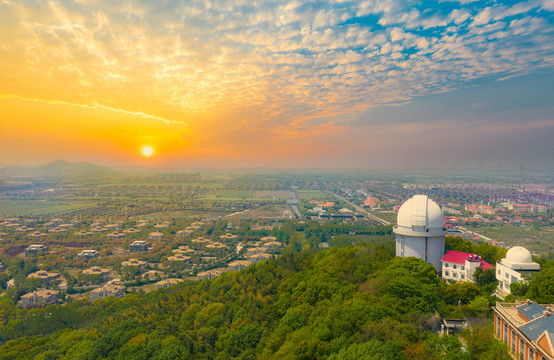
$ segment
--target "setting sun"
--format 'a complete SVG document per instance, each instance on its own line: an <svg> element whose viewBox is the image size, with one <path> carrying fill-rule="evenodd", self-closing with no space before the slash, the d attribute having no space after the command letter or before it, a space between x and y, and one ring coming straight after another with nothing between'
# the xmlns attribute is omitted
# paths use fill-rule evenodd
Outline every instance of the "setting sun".
<svg viewBox="0 0 554 360"><path fill-rule="evenodd" d="M148 157L152 156L154 154L155 150L153 146L149 145L145 145L141 147L141 152L143 156Z"/></svg>

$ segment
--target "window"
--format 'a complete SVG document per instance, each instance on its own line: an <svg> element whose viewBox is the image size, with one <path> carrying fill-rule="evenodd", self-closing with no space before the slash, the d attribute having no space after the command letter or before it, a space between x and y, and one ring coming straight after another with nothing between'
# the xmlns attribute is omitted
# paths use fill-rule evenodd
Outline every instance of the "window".
<svg viewBox="0 0 554 360"><path fill-rule="evenodd" d="M464 269L465 271L465 267L463 264L461 267L462 272Z"/></svg>
<svg viewBox="0 0 554 360"><path fill-rule="evenodd" d="M508 328L507 323L504 323L504 343L508 344Z"/></svg>
<svg viewBox="0 0 554 360"><path fill-rule="evenodd" d="M497 319L497 338L500 338L501 330L501 320L499 316Z"/></svg>
<svg viewBox="0 0 554 360"><path fill-rule="evenodd" d="M525 360L525 356L524 341L523 339L520 339L520 344L519 348L520 360Z"/></svg>
<svg viewBox="0 0 554 360"><path fill-rule="evenodd" d="M534 349L530 347L529 346L528 353L528 360L534 360Z"/></svg>
<svg viewBox="0 0 554 360"><path fill-rule="evenodd" d="M498 273L500 276L501 274L501 270L499 268Z"/></svg>
<svg viewBox="0 0 554 360"><path fill-rule="evenodd" d="M449 276L449 272L447 271L445 271L445 276Z"/></svg>
<svg viewBox="0 0 554 360"><path fill-rule="evenodd" d="M445 267L448 268L449 266L449 264L447 263L445 263Z"/></svg>
<svg viewBox="0 0 554 360"><path fill-rule="evenodd" d="M453 273L453 277L455 278L459 277L457 276L458 274L457 273Z"/></svg>
<svg viewBox="0 0 554 360"><path fill-rule="evenodd" d="M461 274L461 279L465 279L465 275L463 274Z"/></svg>
<svg viewBox="0 0 554 360"><path fill-rule="evenodd" d="M516 353L516 336L514 331L512 331L511 342L511 353L514 354Z"/></svg>
<svg viewBox="0 0 554 360"><path fill-rule="evenodd" d="M507 272L505 275L506 278L509 278L509 274Z"/></svg>
<svg viewBox="0 0 554 360"><path fill-rule="evenodd" d="M457 265L455 264L453 264L453 269L457 269Z"/></svg>

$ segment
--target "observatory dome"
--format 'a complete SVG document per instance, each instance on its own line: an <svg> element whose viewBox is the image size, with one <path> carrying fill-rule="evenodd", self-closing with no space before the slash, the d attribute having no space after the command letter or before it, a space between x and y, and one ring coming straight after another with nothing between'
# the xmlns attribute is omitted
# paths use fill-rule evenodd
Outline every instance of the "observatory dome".
<svg viewBox="0 0 554 360"><path fill-rule="evenodd" d="M524 264L528 264L533 263L532 256L530 252L526 249L524 247L516 246L507 251L506 260L510 262L511 263Z"/></svg>
<svg viewBox="0 0 554 360"><path fill-rule="evenodd" d="M402 227L411 229L420 228L436 231L442 231L444 223L442 210L440 208L436 203L425 195L415 195L401 206L398 213L397 222L398 227Z"/></svg>

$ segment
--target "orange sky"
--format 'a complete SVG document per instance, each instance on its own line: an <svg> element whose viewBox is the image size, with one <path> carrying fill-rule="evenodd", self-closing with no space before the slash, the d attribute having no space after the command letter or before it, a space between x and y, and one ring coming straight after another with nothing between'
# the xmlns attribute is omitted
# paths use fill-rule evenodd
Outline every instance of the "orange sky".
<svg viewBox="0 0 554 360"><path fill-rule="evenodd" d="M146 166L163 168L260 166L293 167L352 167L419 162L429 159L447 163L476 156L461 145L453 151L440 151L413 141L433 134L436 146L450 147L473 141L499 146L519 141L518 146L499 151L499 160L506 152L521 159L545 152L545 147L534 148L543 134L554 130L554 120L551 115L552 85L540 88L541 74L526 82L527 87L539 90L532 98L532 109L524 105L505 111L494 98L501 87L508 102L522 86L516 75L544 73L553 67L552 31L548 32L550 5L529 2L529 6L493 7L462 3L441 9L442 1L426 9L412 8L408 17L394 0L345 6L341 2L319 8L288 2L262 7L246 7L237 2L177 1L156 3L145 1L118 2L98 0L20 2L12 0L0 1L0 165L37 165L61 158L72 161L87 161L118 167ZM139 151L146 144L157 149L153 157L145 158ZM470 86L486 89L478 96L463 90Z"/></svg>

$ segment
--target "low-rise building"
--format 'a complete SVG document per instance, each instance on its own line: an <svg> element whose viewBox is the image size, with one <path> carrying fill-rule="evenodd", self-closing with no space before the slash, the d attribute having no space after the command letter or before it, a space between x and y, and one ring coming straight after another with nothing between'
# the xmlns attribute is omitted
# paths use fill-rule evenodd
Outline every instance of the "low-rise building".
<svg viewBox="0 0 554 360"><path fill-rule="evenodd" d="M250 262L254 264L266 260L274 258L274 256L270 254L264 253L259 253L261 254L257 254L253 255L249 258Z"/></svg>
<svg viewBox="0 0 554 360"><path fill-rule="evenodd" d="M251 262L247 260L234 260L236 261L231 261L228 265L231 271L239 271L251 265Z"/></svg>
<svg viewBox="0 0 554 360"><path fill-rule="evenodd" d="M43 282L47 284L50 284L57 280L60 276L60 274L58 273L51 273L44 271L41 270L34 273L29 274L27 278L34 278L39 279Z"/></svg>
<svg viewBox="0 0 554 360"><path fill-rule="evenodd" d="M155 285L157 289L162 288L167 288L173 285L180 283L184 281L183 279L175 278L170 278L168 279L162 280L155 283L154 285Z"/></svg>
<svg viewBox="0 0 554 360"><path fill-rule="evenodd" d="M234 240L238 238L238 236L233 234L228 233L219 237L221 238L219 239L226 240Z"/></svg>
<svg viewBox="0 0 554 360"><path fill-rule="evenodd" d="M503 303L497 302L494 308L494 328L496 337L507 345L511 354L514 359L525 360L554 360L554 321L553 304L541 305L529 300L525 302L519 303Z"/></svg>
<svg viewBox="0 0 554 360"><path fill-rule="evenodd" d="M25 255L26 257L31 256L36 256L41 252L45 252L48 250L46 246L41 244L34 244L25 249Z"/></svg>
<svg viewBox="0 0 554 360"><path fill-rule="evenodd" d="M202 272L201 272L197 274L198 279L202 280L203 279L212 279L222 274L223 273L219 270L214 269Z"/></svg>
<svg viewBox="0 0 554 360"><path fill-rule="evenodd" d="M83 270L83 274L86 275L98 275L103 279L107 279L110 275L110 269L104 269L97 266L95 266L88 269Z"/></svg>
<svg viewBox="0 0 554 360"><path fill-rule="evenodd" d="M168 261L181 262L185 264L188 264L191 258L192 257L181 255L183 254L177 254L174 256L168 257Z"/></svg>
<svg viewBox="0 0 554 360"><path fill-rule="evenodd" d="M83 258L90 259L91 259L95 258L99 256L99 254L97 250L84 250L76 256Z"/></svg>
<svg viewBox="0 0 554 360"><path fill-rule="evenodd" d="M22 295L19 302L23 307L28 308L38 306L42 306L50 304L55 304L58 300L58 296L59 292L54 290L48 290L42 289Z"/></svg>
<svg viewBox="0 0 554 360"><path fill-rule="evenodd" d="M493 268L493 266L485 261L479 256L475 254L455 251L450 250L446 253L441 260L442 266L442 277L448 281L471 282L475 282L473 276L476 269L480 267L484 270Z"/></svg>
<svg viewBox="0 0 554 360"><path fill-rule="evenodd" d="M157 232L150 232L148 236L149 240L161 240L163 237L163 233L159 232L155 231Z"/></svg>
<svg viewBox="0 0 554 360"><path fill-rule="evenodd" d="M111 240L116 240L124 238L126 236L125 233L115 231L107 235L107 237Z"/></svg>
<svg viewBox="0 0 554 360"><path fill-rule="evenodd" d="M134 241L130 246L130 251L133 252L143 251L147 251L149 250L149 246L145 241L137 240L138 241Z"/></svg>
<svg viewBox="0 0 554 360"><path fill-rule="evenodd" d="M176 236L180 238L183 238L192 234L193 233L193 229L183 229L185 230L180 230L176 232Z"/></svg>
<svg viewBox="0 0 554 360"><path fill-rule="evenodd" d="M265 243L264 246L268 251L277 251L282 248L282 243L275 241L272 241Z"/></svg>
<svg viewBox="0 0 554 360"><path fill-rule="evenodd" d="M124 287L122 286L107 284L102 287L92 290L91 293L90 297L91 301L93 301L97 299L103 299L108 297L112 297L120 298L124 296Z"/></svg>
<svg viewBox="0 0 554 360"><path fill-rule="evenodd" d="M141 261L134 258L132 258L127 261L122 262L121 264L123 269L126 267L131 266L135 266L139 268L143 268L146 266L147 262L145 261Z"/></svg>
<svg viewBox="0 0 554 360"><path fill-rule="evenodd" d="M496 278L499 282L496 294L498 297L503 298L511 293L510 285L519 281L525 281L524 276L528 274L533 274L540 271L540 265L532 261L532 255L528 250L520 246L516 246L508 250L506 257L497 262L496 267Z"/></svg>

